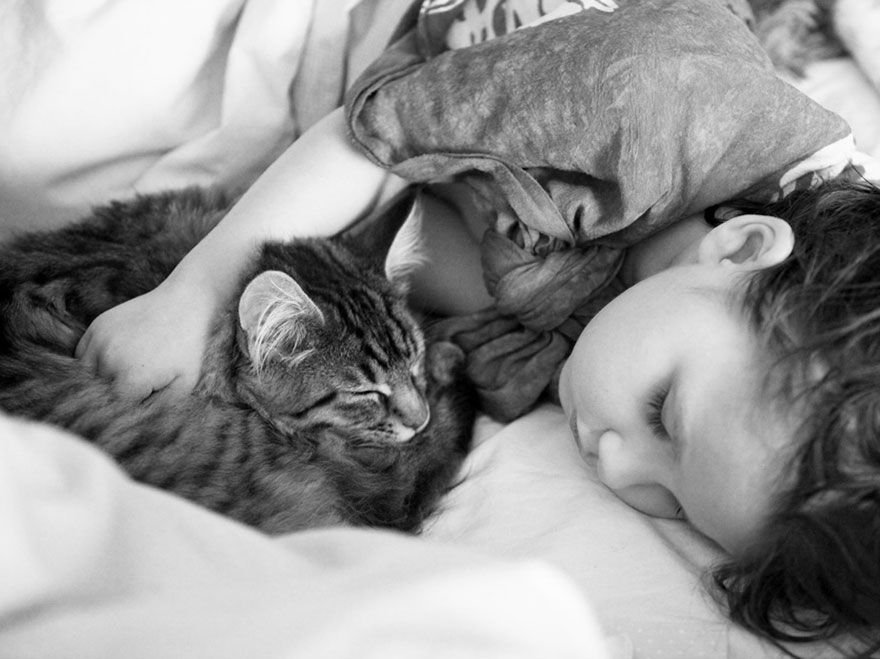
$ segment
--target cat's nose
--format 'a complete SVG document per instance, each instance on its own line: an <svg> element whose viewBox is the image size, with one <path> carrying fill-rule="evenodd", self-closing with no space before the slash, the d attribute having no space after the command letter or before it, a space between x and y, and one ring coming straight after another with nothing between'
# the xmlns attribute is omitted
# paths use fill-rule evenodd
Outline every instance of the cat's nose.
<svg viewBox="0 0 880 659"><path fill-rule="evenodd" d="M422 432L426 428L429 423L431 418L430 410L426 404L425 408L426 412L424 419L420 425L415 431L417 433Z"/></svg>
<svg viewBox="0 0 880 659"><path fill-rule="evenodd" d="M430 421L430 409L426 400L420 400L418 404L409 409L397 409L397 415L403 425L414 430L417 433L425 429Z"/></svg>
<svg viewBox="0 0 880 659"><path fill-rule="evenodd" d="M402 387L394 391L392 399L392 412L402 426L408 430L406 439L410 438L415 434L424 430L430 421L430 409L427 401L422 393L414 387Z"/></svg>

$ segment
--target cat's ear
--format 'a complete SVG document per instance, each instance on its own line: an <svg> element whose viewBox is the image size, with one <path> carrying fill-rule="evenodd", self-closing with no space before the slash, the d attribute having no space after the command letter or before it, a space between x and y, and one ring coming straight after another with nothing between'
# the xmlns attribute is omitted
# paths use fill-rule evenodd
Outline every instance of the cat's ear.
<svg viewBox="0 0 880 659"><path fill-rule="evenodd" d="M385 273L388 279L399 285L405 285L410 273L424 261L421 234L422 215L421 206L417 201L419 190L410 186L346 231L345 236L355 250L369 257L383 259Z"/></svg>
<svg viewBox="0 0 880 659"><path fill-rule="evenodd" d="M386 276L390 281L399 285L406 286L412 273L425 262L425 254L422 230L423 216L422 205L416 202L411 204L406 217L394 236L386 255L384 265L384 269Z"/></svg>
<svg viewBox="0 0 880 659"><path fill-rule="evenodd" d="M280 271L266 271L256 276L245 288L240 298L238 307L239 323L246 334L249 356L259 371L273 355L278 355L282 350L284 358L291 359L302 358L308 349L308 334L324 323L323 313L292 277Z"/></svg>

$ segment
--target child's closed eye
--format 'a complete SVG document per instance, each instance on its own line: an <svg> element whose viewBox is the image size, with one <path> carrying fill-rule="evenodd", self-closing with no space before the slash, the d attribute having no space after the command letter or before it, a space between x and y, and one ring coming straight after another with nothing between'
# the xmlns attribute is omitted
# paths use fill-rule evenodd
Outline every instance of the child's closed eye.
<svg viewBox="0 0 880 659"><path fill-rule="evenodd" d="M648 402L647 419L648 425L658 438L667 440L671 439L663 421L663 411L670 389L668 385L663 385L656 390L651 396Z"/></svg>

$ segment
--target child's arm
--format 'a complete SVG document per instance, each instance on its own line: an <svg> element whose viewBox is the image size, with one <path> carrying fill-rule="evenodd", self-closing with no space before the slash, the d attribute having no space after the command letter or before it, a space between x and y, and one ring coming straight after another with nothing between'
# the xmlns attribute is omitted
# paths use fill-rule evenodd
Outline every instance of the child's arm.
<svg viewBox="0 0 880 659"><path fill-rule="evenodd" d="M326 117L297 140L256 182L211 233L194 248L163 283L153 291L107 311L91 324L77 347L76 354L103 375L114 378L121 393L140 399L164 388L183 394L194 387L202 365L202 355L214 313L229 299L244 268L262 240L331 235L347 226L375 204L381 195L402 188L405 182L368 160L350 144L345 131L344 117L341 108Z"/></svg>

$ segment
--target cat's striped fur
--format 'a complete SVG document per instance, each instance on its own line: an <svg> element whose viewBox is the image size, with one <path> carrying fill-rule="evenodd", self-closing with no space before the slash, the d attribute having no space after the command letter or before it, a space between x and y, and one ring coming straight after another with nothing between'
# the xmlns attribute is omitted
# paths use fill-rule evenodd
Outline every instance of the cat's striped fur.
<svg viewBox="0 0 880 659"><path fill-rule="evenodd" d="M90 320L106 309L155 287L224 214L230 202L220 193L188 190L142 197L101 207L81 223L53 232L26 234L0 250L0 407L10 413L45 420L73 430L107 451L136 479L172 491L226 515L273 533L338 523L366 524L415 530L452 479L470 441L476 403L461 373L463 354L453 345L439 342L428 347L400 289L384 275L382 258L360 254L349 238L338 238L267 244L242 283L242 295L217 319L198 386L190 397L178 401L159 394L139 406L114 397L111 383L89 372L72 354ZM400 203L388 215L402 214Z"/></svg>

